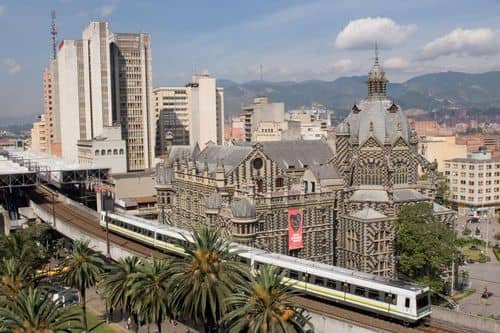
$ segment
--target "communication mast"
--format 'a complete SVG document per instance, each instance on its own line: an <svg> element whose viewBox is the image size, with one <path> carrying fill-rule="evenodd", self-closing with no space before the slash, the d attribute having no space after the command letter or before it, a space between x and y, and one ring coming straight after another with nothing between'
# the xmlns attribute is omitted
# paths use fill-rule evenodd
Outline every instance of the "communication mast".
<svg viewBox="0 0 500 333"><path fill-rule="evenodd" d="M52 48L52 52L53 52L52 57L55 61L57 54L57 50L56 41L57 35L56 18L56 14L55 10L52 10L51 13L51 28Z"/></svg>

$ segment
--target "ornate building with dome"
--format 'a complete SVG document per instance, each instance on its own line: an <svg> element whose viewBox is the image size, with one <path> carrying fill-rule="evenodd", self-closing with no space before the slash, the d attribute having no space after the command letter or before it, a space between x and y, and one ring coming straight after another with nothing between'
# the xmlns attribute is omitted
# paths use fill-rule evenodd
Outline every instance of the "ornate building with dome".
<svg viewBox="0 0 500 333"><path fill-rule="evenodd" d="M394 221L401 206L419 202L433 202L437 164L429 162L418 153L418 138L399 106L386 96L387 79L377 57L367 79L368 97L353 106L349 115L336 129L335 150L325 140L309 141L289 141L217 145L209 144L201 152L198 146L170 146L164 161L157 166L157 189L160 221L190 230L200 224L216 225L224 229L227 236L238 242L271 251L386 276L393 276L396 270L394 252ZM433 203L435 214L444 222L451 223L455 216L452 211ZM417 171L420 165L427 174L426 181L419 181Z"/></svg>

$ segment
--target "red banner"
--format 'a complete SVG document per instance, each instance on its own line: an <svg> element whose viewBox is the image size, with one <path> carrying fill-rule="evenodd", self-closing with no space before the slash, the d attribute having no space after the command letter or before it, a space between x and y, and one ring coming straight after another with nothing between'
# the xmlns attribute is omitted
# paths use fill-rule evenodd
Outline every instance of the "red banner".
<svg viewBox="0 0 500 333"><path fill-rule="evenodd" d="M288 210L288 246L289 250L299 249L303 248L303 215L301 210L294 208Z"/></svg>

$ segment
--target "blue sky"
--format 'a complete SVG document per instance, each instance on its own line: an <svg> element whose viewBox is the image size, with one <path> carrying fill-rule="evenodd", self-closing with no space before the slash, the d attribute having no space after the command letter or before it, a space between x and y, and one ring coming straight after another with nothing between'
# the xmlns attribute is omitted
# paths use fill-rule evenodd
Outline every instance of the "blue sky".
<svg viewBox="0 0 500 333"><path fill-rule="evenodd" d="M422 73L452 70L470 72L480 72L500 69L500 0L452 1L407 0L349 1L334 0L300 1L289 0L215 1L147 1L117 0L95 1L61 0L46 1L0 0L0 97L2 101L0 116L42 113L42 97L41 74L50 56L50 9L56 9L59 39L80 39L83 28L92 20L108 20L113 32L149 32L152 36L154 85L170 85L186 83L194 71L207 71L218 77L242 82L259 78L259 68L262 63L264 79L273 81L318 79L332 80L340 76L365 74L372 63L374 42L379 41L381 62L392 81L401 81Z"/></svg>

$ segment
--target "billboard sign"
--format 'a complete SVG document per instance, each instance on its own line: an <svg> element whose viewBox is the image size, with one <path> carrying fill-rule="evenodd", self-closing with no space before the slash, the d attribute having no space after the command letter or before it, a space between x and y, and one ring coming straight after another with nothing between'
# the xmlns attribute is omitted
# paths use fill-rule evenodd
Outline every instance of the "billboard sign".
<svg viewBox="0 0 500 333"><path fill-rule="evenodd" d="M288 246L289 250L294 250L303 248L303 215L301 210L294 208L288 210Z"/></svg>

